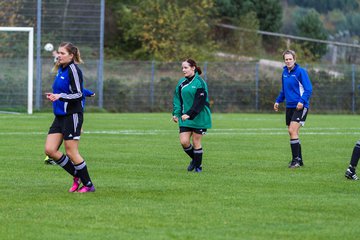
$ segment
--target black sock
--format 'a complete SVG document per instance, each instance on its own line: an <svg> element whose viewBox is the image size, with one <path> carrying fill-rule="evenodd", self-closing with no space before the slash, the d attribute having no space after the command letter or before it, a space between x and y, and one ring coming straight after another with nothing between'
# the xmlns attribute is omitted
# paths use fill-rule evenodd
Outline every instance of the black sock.
<svg viewBox="0 0 360 240"><path fill-rule="evenodd" d="M198 149L194 149L194 160L195 166L198 167L196 168L201 167L202 162L203 150L202 148Z"/></svg>
<svg viewBox="0 0 360 240"><path fill-rule="evenodd" d="M290 143L292 154L292 158L295 159L299 157L300 147L300 143L299 139L290 139Z"/></svg>
<svg viewBox="0 0 360 240"><path fill-rule="evenodd" d="M186 148L183 148L183 149L187 155L189 155L192 160L194 157L194 152L193 147L190 143L190 146Z"/></svg>
<svg viewBox="0 0 360 240"><path fill-rule="evenodd" d="M360 141L358 141L355 146L353 150L353 152L351 158L350 165L355 169L358 163L360 156Z"/></svg>
<svg viewBox="0 0 360 240"><path fill-rule="evenodd" d="M302 155L301 147L301 143L299 140L299 157L302 161L303 160Z"/></svg>
<svg viewBox="0 0 360 240"><path fill-rule="evenodd" d="M72 162L71 161L68 156L64 155L62 155L62 157L57 161L55 162L59 165L70 174L73 176L77 175L76 174L76 171L74 166Z"/></svg>
<svg viewBox="0 0 360 240"><path fill-rule="evenodd" d="M74 166L77 171L77 174L84 186L91 187L93 185L90 178L85 161L82 162L82 163L75 165Z"/></svg>

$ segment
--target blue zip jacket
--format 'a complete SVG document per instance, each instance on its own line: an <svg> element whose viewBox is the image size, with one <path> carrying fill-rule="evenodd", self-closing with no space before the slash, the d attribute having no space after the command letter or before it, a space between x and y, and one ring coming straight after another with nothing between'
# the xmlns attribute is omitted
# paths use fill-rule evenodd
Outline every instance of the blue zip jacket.
<svg viewBox="0 0 360 240"><path fill-rule="evenodd" d="M83 92L82 105L83 109L85 109L86 97L91 97L94 93L94 92L88 89L84 88L83 87Z"/></svg>
<svg viewBox="0 0 360 240"><path fill-rule="evenodd" d="M83 112L82 102L83 96L83 76L81 71L79 67L72 61L70 64L64 67L60 66L52 87L54 94L59 94L61 95L59 99L53 103L53 111L55 115L59 116L70 115L70 114Z"/></svg>
<svg viewBox="0 0 360 240"><path fill-rule="evenodd" d="M276 100L277 103L282 103L286 98L286 108L295 108L299 102L303 104L305 108L309 108L309 103L312 92L312 85L308 75L305 69L301 68L296 62L294 68L289 72L287 67L285 66L283 70L282 77L282 88L279 95Z"/></svg>

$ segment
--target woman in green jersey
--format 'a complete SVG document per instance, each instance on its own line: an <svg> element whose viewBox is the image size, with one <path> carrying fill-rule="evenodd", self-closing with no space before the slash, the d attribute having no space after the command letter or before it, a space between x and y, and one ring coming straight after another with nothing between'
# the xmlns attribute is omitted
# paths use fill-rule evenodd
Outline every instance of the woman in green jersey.
<svg viewBox="0 0 360 240"><path fill-rule="evenodd" d="M207 129L211 127L211 112L209 107L208 92L207 84L200 76L202 72L199 66L197 66L195 61L191 59L186 59L182 64L182 70L184 77L179 80L174 93L172 120L179 124L180 142L185 152L190 156L191 160L187 170L189 171L202 172L202 159L203 151L201 143L202 136L206 133Z"/></svg>

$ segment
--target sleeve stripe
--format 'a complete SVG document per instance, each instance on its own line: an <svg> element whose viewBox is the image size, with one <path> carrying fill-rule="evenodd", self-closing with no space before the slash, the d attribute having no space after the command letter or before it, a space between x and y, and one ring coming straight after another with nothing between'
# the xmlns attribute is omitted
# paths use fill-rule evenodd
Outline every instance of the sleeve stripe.
<svg viewBox="0 0 360 240"><path fill-rule="evenodd" d="M77 90L81 93L81 89L79 77L77 70L74 64L71 64L70 67L72 71L74 78Z"/></svg>
<svg viewBox="0 0 360 240"><path fill-rule="evenodd" d="M82 97L81 86L79 77L78 72L75 65L74 64L70 64L70 66L69 66L72 72L72 74L74 78L75 83L77 91L76 93L72 94L61 94L61 97L65 99L77 99ZM70 90L72 93L72 90L70 86Z"/></svg>

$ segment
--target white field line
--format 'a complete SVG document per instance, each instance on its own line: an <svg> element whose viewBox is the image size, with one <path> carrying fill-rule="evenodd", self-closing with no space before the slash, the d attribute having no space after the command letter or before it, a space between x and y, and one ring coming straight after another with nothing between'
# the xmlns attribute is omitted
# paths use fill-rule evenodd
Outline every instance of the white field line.
<svg viewBox="0 0 360 240"><path fill-rule="evenodd" d="M287 135L288 133L286 128L248 128L246 129L209 129L207 134L210 135ZM160 135L175 134L179 133L177 128L173 130L159 130L155 129L151 130L107 130L99 131L101 130L91 131L84 131L84 134L117 135ZM360 128L304 128L301 132L302 135L360 135ZM0 132L0 136L3 135L45 135L48 133L44 131L45 132Z"/></svg>

